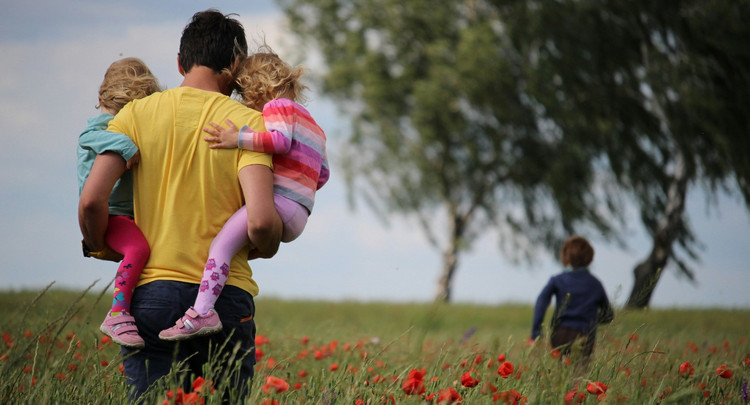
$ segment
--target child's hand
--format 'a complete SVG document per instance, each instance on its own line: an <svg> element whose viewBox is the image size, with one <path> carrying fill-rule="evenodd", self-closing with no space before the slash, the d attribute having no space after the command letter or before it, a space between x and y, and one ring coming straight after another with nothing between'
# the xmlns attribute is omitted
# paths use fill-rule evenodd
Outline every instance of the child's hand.
<svg viewBox="0 0 750 405"><path fill-rule="evenodd" d="M204 128L203 131L212 135L204 137L205 141L212 143L208 148L217 149L224 149L237 148L238 144L238 129L232 121L228 119L224 119L228 126L227 128L223 128L213 122L208 123L214 128Z"/></svg>
<svg viewBox="0 0 750 405"><path fill-rule="evenodd" d="M134 166L140 162L140 152L138 149L135 154L126 162L126 169L130 169Z"/></svg>
<svg viewBox="0 0 750 405"><path fill-rule="evenodd" d="M81 242L84 257L91 257L103 260L111 261L115 262L119 262L123 260L123 255L113 250L105 245L101 251L91 252L83 239Z"/></svg>

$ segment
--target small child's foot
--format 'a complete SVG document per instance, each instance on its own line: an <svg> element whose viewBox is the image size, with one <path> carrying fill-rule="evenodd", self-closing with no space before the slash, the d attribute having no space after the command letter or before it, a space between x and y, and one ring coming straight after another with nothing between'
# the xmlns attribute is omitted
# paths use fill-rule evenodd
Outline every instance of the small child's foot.
<svg viewBox="0 0 750 405"><path fill-rule="evenodd" d="M192 306L186 312L184 316L177 320L175 326L161 331L158 337L163 340L174 341L189 339L195 336L200 336L212 334L220 331L223 327L219 317L215 310L211 309L205 314L201 315L196 312Z"/></svg>
<svg viewBox="0 0 750 405"><path fill-rule="evenodd" d="M130 348L139 349L145 347L145 342L139 334L134 318L123 310L119 315L113 316L108 315L100 327L100 331L111 338L117 344Z"/></svg>

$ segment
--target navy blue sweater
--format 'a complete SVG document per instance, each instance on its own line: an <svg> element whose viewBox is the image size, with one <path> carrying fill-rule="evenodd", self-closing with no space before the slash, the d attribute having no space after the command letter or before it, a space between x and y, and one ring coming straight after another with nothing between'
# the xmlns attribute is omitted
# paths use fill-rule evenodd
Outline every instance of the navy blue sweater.
<svg viewBox="0 0 750 405"><path fill-rule="evenodd" d="M552 327L565 327L587 333L595 331L597 324L610 322L612 318L612 310L604 289L600 281L589 272L587 268L578 268L552 276L537 298L534 313L531 338L535 339L541 334L541 326L552 296L554 295L556 300L556 307L551 323Z"/></svg>

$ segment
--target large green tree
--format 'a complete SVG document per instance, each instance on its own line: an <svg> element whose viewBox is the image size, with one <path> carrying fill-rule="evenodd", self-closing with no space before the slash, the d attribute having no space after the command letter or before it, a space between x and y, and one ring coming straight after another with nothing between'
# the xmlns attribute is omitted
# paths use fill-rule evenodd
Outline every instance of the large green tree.
<svg viewBox="0 0 750 405"><path fill-rule="evenodd" d="M444 255L436 299L447 300L460 253L468 249L476 236L491 229L498 230L507 252L529 252L529 246L542 246L555 252L563 236L578 231L616 237L622 191L637 202L644 226L654 238L652 253L635 270L635 283L628 306L647 306L661 270L672 259L684 275L693 276L686 262L674 253L675 243L691 258L695 257L694 237L683 212L688 186L699 182L711 190L739 188L748 202L747 120L742 112L748 98L746 30L741 23L747 15L747 2L717 1L704 8L702 1L640 3L607 1L493 1L279 0L295 33L319 48L328 67L324 80L324 91L341 101L353 117L353 131L343 155L350 190L364 197L384 218L394 212L418 218L427 237Z"/></svg>
<svg viewBox="0 0 750 405"><path fill-rule="evenodd" d="M513 32L515 44L531 63L527 71L531 97L545 106L545 115L566 131L585 135L577 141L600 150L606 158L608 168L622 187L630 192L640 209L643 224L654 240L651 251L634 269L635 280L627 307L647 306L663 269L672 260L680 272L692 280L694 276L687 261L675 251L676 246L690 259L696 259L696 240L685 213L686 196L691 187L702 184L711 196L717 190L730 191L739 190L747 203L750 199L749 121L743 107L750 99L750 49L743 45L750 36L750 29L743 22L750 14L748 1L697 1L630 3L607 1L565 1L561 2L519 2L509 15L522 15L530 21Z"/></svg>
<svg viewBox="0 0 750 405"><path fill-rule="evenodd" d="M558 246L560 240L577 226L591 226L608 236L613 217L597 207L601 200L589 185L596 179L590 162L596 159L596 150L587 150L567 141L549 122L539 121L538 105L528 98L523 87L521 60L504 29L497 8L483 1L447 1L293 0L280 2L297 34L320 49L328 67L323 89L347 107L353 118L353 131L342 154L350 188L385 217L397 212L417 219L428 240L442 253L443 262L436 293L436 300L450 300L452 280L461 255L483 231L498 231L505 251L521 257L532 252L534 246Z"/></svg>

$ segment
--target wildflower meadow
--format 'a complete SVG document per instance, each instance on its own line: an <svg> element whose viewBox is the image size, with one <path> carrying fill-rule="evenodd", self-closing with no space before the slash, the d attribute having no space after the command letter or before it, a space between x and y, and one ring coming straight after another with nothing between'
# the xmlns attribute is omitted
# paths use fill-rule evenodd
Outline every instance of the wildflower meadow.
<svg viewBox="0 0 750 405"><path fill-rule="evenodd" d="M747 404L750 373L749 310L675 310L617 311L614 323L600 328L594 353L588 365L549 349L545 341L529 342L532 307L525 305L412 304L290 301L259 297L257 303L256 371L248 404L584 404L610 403L623 404ZM91 288L84 292L54 290L0 293L0 404L126 404L129 398L119 348L97 330L109 305L109 288L97 292ZM206 369L203 376L190 376L191 389L178 388L179 364L174 365L175 372L153 387L142 401L147 404L217 404L232 395L225 387L211 382L220 370Z"/></svg>

